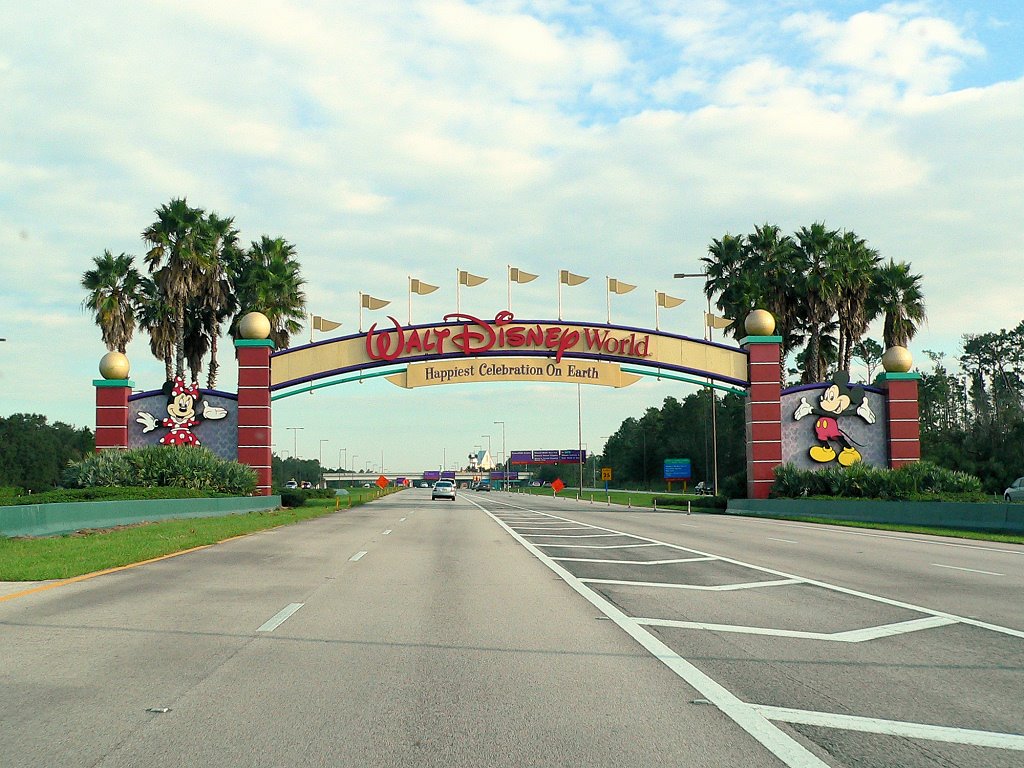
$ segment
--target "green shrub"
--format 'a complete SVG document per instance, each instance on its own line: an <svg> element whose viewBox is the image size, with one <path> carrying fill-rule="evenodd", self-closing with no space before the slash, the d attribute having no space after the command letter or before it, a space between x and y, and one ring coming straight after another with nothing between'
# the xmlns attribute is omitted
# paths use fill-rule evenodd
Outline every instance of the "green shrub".
<svg viewBox="0 0 1024 768"><path fill-rule="evenodd" d="M291 508L300 507L304 505L308 497L308 490L298 489L284 489L280 491L281 501L283 507Z"/></svg>
<svg viewBox="0 0 1024 768"><path fill-rule="evenodd" d="M18 496L23 493L22 489L18 487L8 486L0 486L0 499L9 497Z"/></svg>
<svg viewBox="0 0 1024 768"><path fill-rule="evenodd" d="M819 470L801 470L790 464L776 466L772 495L781 498L793 498L822 496L848 498L892 499L897 500L913 499L988 500L982 493L980 479L960 471L945 469L929 462L914 462L895 469L866 466L859 463L847 468L832 466Z"/></svg>
<svg viewBox="0 0 1024 768"><path fill-rule="evenodd" d="M668 496L652 496L652 503L659 507L686 508L688 500L691 508L714 509L727 509L727 498L724 496L715 496L694 496L690 497Z"/></svg>
<svg viewBox="0 0 1024 768"><path fill-rule="evenodd" d="M81 461L69 463L64 474L64 484L72 487L83 488L100 486L107 487L125 486L158 487L175 486L184 488L210 490L233 495L250 495L256 490L257 474L251 467L222 459L203 447L177 447L149 446L143 448L128 450L108 450L89 455Z"/></svg>

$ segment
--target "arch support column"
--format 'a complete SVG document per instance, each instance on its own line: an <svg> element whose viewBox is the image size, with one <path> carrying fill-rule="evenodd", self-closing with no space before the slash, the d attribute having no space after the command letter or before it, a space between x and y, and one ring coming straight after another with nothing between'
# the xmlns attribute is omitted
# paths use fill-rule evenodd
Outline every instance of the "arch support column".
<svg viewBox="0 0 1024 768"><path fill-rule="evenodd" d="M781 336L748 336L740 341L740 346L748 351L748 375L750 386L745 405L747 492L748 498L758 499L767 498L774 483L774 468L782 462L781 399Z"/></svg>
<svg viewBox="0 0 1024 768"><path fill-rule="evenodd" d="M135 382L127 379L102 379L92 381L96 390L95 451L111 449L128 449L128 424L129 410L128 399Z"/></svg>
<svg viewBox="0 0 1024 768"><path fill-rule="evenodd" d="M887 396L887 405L889 465L894 469L920 460L919 385L920 373L885 372L881 377Z"/></svg>
<svg viewBox="0 0 1024 768"><path fill-rule="evenodd" d="M271 455L272 433L271 424L270 355L276 345L269 339L238 339L235 343L238 366L238 443L237 454L239 462L251 466L256 470L258 477L256 495L271 495Z"/></svg>

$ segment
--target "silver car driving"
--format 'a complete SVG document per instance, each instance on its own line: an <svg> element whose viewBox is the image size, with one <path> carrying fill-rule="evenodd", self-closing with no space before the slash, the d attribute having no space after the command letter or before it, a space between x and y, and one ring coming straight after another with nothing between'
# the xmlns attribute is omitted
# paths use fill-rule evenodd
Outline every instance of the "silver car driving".
<svg viewBox="0 0 1024 768"><path fill-rule="evenodd" d="M431 500L436 500L440 498L446 498L454 501L456 497L456 490L455 483L450 480L439 480L433 485Z"/></svg>

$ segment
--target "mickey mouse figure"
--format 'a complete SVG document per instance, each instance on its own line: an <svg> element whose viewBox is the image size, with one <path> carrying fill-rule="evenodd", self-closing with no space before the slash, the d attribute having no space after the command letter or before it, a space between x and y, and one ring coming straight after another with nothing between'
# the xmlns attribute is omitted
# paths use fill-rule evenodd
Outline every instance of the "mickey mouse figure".
<svg viewBox="0 0 1024 768"><path fill-rule="evenodd" d="M811 459L820 463L827 463L836 459L837 455L831 443L835 442L841 447L841 451L838 455L838 463L845 468L862 460L861 455L847 435L843 432L838 423L838 417L852 409L869 424L875 423L875 416L864 396L864 390L860 386L852 390L849 386L849 375L843 371L838 371L832 378L831 384L821 393L817 406L812 406L804 397L794 413L794 419L799 420L811 413L819 417L815 420L814 431L819 444L811 447L808 453Z"/></svg>
<svg viewBox="0 0 1024 768"><path fill-rule="evenodd" d="M197 436L190 430L204 419L223 419L228 413L222 408L210 406L207 401L203 401L203 411L201 415L196 413L196 403L200 397L197 383L187 386L181 377L177 377L172 381L166 381L161 390L167 397L167 417L159 419L148 413L140 413L136 421L143 425L143 433L153 431L158 424L170 429L169 433L160 438L159 445L170 445L197 446L201 445Z"/></svg>

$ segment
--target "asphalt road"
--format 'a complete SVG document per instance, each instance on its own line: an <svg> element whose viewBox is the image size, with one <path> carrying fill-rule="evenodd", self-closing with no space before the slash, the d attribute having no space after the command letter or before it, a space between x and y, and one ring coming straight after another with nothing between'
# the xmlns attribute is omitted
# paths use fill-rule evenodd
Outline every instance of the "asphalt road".
<svg viewBox="0 0 1024 768"><path fill-rule="evenodd" d="M572 501L498 493L461 493L457 502L431 502L427 490L409 490L357 509L96 578L0 600L0 766L23 766L1019 766L1024 764L1024 548L730 517L636 512Z"/></svg>

